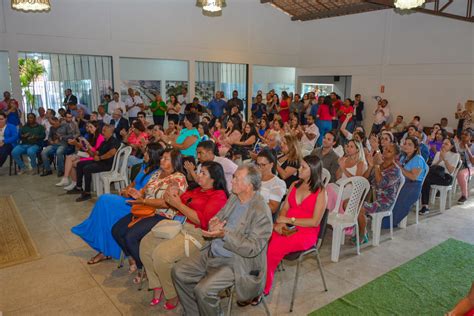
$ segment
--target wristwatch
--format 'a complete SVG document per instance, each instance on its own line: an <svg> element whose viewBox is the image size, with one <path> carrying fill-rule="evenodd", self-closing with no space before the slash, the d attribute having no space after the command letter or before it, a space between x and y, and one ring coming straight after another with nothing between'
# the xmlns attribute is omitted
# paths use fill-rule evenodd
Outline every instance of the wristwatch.
<svg viewBox="0 0 474 316"><path fill-rule="evenodd" d="M295 217L291 217L290 220L292 225L293 224L294 226L296 219Z"/></svg>

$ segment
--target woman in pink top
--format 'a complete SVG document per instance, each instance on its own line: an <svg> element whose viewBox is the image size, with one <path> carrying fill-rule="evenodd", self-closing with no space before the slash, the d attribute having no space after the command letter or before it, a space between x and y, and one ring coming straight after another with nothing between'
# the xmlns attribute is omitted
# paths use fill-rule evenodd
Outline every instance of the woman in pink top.
<svg viewBox="0 0 474 316"><path fill-rule="evenodd" d="M289 97L287 92L285 91L283 91L281 95L281 101L278 107L279 114L283 122L284 123L288 122L289 118L290 111L289 108Z"/></svg>
<svg viewBox="0 0 474 316"><path fill-rule="evenodd" d="M133 148L132 153L132 155L136 155L138 150L141 149L142 145L145 143L148 138L148 134L146 133L146 129L142 122L138 120L137 120L132 123L132 127L130 129L128 133L128 136L123 138L125 143L132 147ZM123 135L121 136L125 136L127 135Z"/></svg>
<svg viewBox="0 0 474 316"><path fill-rule="evenodd" d="M319 233L320 223L326 208L326 194L322 179L322 161L316 156L306 156L302 161L299 170L299 181L295 181L289 188L289 193L282 208L269 243L267 254L267 275L265 288L263 294L268 295L271 289L276 268L285 255L293 252L306 250L315 245ZM254 305L260 301L260 297L254 301Z"/></svg>
<svg viewBox="0 0 474 316"><path fill-rule="evenodd" d="M105 140L98 126L98 122L89 121L86 126L86 130L88 135L87 139L80 137L77 139L73 139L68 143L76 147L77 153L73 155L67 155L65 162L65 170L64 175L60 182L55 185L58 186L63 186L67 190L71 190L76 184L76 166L79 161L92 160L95 153L103 142ZM71 182L69 178L71 178Z"/></svg>

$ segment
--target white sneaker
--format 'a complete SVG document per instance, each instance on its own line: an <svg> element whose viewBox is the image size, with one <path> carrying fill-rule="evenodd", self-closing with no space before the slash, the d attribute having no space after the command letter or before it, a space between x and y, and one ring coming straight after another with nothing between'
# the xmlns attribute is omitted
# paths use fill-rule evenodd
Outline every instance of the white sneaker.
<svg viewBox="0 0 474 316"><path fill-rule="evenodd" d="M69 178L67 178L63 177L59 183L55 184L55 185L59 187L64 186L68 186L70 183Z"/></svg>
<svg viewBox="0 0 474 316"><path fill-rule="evenodd" d="M72 181L70 184L64 187L65 188L63 189L68 191L74 189L76 186L76 182Z"/></svg>

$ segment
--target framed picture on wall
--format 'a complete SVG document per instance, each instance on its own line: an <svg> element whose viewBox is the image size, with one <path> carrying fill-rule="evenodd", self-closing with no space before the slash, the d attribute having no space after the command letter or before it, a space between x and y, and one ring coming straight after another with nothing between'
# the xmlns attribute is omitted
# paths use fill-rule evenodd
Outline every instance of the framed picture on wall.
<svg viewBox="0 0 474 316"><path fill-rule="evenodd" d="M121 97L123 101L127 98L128 94L128 89L130 88L134 89L136 93L137 92L144 102L144 104L149 104L155 100L155 93L161 93L161 80L122 80L121 85Z"/></svg>
<svg viewBox="0 0 474 316"><path fill-rule="evenodd" d="M175 95L176 97L182 93L183 88L188 88L188 82L186 81L175 81L171 80L171 81L166 80L165 88L166 92L166 96L162 96L167 100L169 99L171 95Z"/></svg>
<svg viewBox="0 0 474 316"><path fill-rule="evenodd" d="M202 104L208 105L207 104L213 97L215 92L216 86L216 82L214 81L197 81L195 84L195 93L196 97L198 97Z"/></svg>

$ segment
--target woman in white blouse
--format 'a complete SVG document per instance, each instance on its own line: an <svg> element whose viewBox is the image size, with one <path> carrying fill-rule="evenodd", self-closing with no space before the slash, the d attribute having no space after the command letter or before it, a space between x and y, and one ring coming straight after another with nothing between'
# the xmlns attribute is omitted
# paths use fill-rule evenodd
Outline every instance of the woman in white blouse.
<svg viewBox="0 0 474 316"><path fill-rule="evenodd" d="M421 198L423 207L418 214L428 214L429 210L428 205L431 185L437 185L446 186L451 184L453 180L453 175L460 159L460 156L452 139L448 138L444 140L440 151L436 153L428 173L422 187L422 194Z"/></svg>

